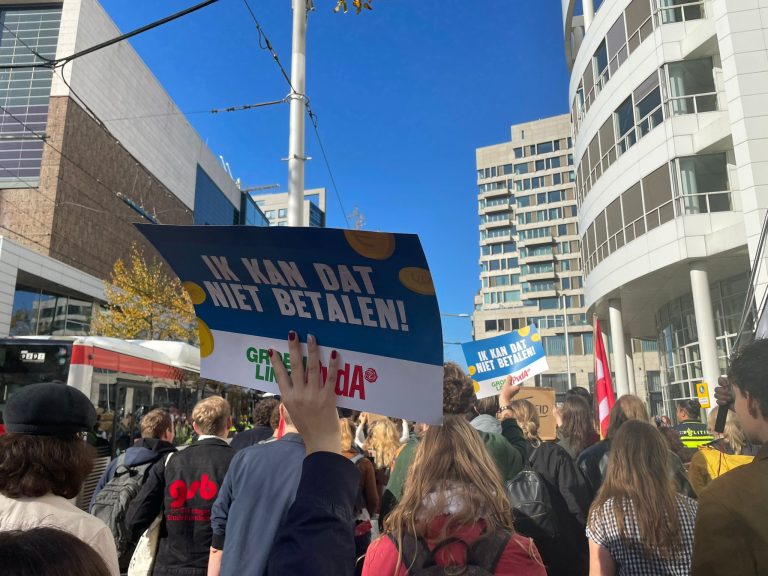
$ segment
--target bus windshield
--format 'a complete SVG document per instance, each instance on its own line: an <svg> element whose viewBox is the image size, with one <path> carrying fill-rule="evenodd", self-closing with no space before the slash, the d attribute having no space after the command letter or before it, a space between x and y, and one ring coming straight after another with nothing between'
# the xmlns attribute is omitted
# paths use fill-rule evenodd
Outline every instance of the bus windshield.
<svg viewBox="0 0 768 576"><path fill-rule="evenodd" d="M0 340L0 411L4 411L8 398L21 387L34 383L59 381L65 383L67 382L72 346L70 342L25 342L21 340Z"/></svg>

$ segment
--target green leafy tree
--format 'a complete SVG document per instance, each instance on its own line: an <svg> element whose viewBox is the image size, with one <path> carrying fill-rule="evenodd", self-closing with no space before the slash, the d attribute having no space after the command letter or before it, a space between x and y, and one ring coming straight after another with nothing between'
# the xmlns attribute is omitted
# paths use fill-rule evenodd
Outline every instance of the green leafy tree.
<svg viewBox="0 0 768 576"><path fill-rule="evenodd" d="M160 260L155 256L148 262L141 250L134 244L131 248L127 263L122 257L115 262L109 282L105 282L105 292L107 304L93 320L91 330L93 334L127 339L178 340L197 343L197 328L194 309L189 296L175 276L169 275Z"/></svg>

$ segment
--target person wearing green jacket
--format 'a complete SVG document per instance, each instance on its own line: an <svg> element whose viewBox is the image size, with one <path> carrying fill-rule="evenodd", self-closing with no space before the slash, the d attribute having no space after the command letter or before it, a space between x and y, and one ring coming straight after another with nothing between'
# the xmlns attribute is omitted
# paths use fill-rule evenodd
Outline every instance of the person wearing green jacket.
<svg viewBox="0 0 768 576"><path fill-rule="evenodd" d="M520 387L504 385L499 396L477 401L472 381L457 364L449 362L444 364L443 401L443 415L465 415L481 436L488 451L498 468L503 482L511 479L523 469L527 456L527 447L522 431L513 418L508 418L500 422L496 417L499 405L507 405ZM418 434L413 433L395 461L387 486L382 497L380 517L381 524L386 516L402 498L405 482L419 442Z"/></svg>

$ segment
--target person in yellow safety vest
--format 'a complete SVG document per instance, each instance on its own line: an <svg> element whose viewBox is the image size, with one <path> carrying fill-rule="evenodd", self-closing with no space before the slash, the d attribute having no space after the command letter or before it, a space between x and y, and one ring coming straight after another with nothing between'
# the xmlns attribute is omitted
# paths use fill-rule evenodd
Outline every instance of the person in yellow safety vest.
<svg viewBox="0 0 768 576"><path fill-rule="evenodd" d="M676 416L678 423L674 428L677 431L684 446L688 448L697 448L712 442L714 438L707 426L700 421L701 409L701 405L697 399L685 399L677 401L677 407Z"/></svg>

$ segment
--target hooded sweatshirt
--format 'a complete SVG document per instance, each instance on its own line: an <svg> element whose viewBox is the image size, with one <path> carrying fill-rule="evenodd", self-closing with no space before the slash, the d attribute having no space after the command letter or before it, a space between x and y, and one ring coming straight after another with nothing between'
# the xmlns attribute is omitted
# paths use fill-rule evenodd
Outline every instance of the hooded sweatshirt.
<svg viewBox="0 0 768 576"><path fill-rule="evenodd" d="M128 467L133 467L156 461L165 455L176 450L174 445L166 441L154 438L143 438L140 444L127 449L125 453L125 465ZM93 493L89 508L92 507L98 494L104 487L114 477L117 466L117 457L111 461L106 470L100 479Z"/></svg>

